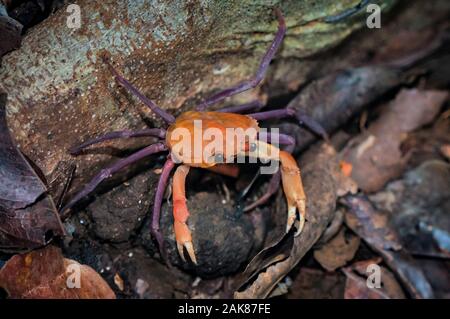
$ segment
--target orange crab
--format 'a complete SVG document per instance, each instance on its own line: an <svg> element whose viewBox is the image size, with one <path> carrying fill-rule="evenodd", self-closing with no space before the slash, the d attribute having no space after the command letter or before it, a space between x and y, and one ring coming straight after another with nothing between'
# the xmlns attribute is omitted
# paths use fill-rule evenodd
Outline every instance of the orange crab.
<svg viewBox="0 0 450 319"><path fill-rule="evenodd" d="M138 131L116 131L86 142L71 150L71 154L77 154L86 147L109 139L148 136L159 137L159 142L146 147L102 170L64 207L63 211L69 208L94 190L98 184L119 170L143 158L155 153L169 150L170 154L163 167L155 197L152 217L151 232L158 243L163 258L167 261L162 235L159 229L160 212L164 192L171 173L176 164L180 164L175 171L172 184L174 231L180 257L184 260L184 247L192 262L197 263L191 232L188 225L189 212L186 204L185 181L191 167L208 169L220 173L235 176L239 173L236 166L228 164L238 157L256 157L260 159L281 162L281 173L278 169L273 176L268 191L248 209L263 203L277 191L281 179L288 206L286 232L296 223L296 235L300 234L304 225L306 212L306 197L303 189L299 167L291 153L296 140L284 134L261 132L257 121L273 118L294 117L322 136L327 135L313 120L293 109L288 108L248 114L239 114L261 107L258 101L242 105L229 107L212 112L204 111L207 107L228 97L252 88L262 81L271 61L282 42L286 29L284 18L280 11L276 9L275 12L278 18L278 30L271 45L265 54L254 77L216 94L199 105L196 111L186 112L175 118L146 97L124 78L106 61L120 84L126 88L169 124L167 129L155 128ZM223 138L211 147L211 138L207 133L212 131ZM287 146L285 151L270 143L275 140ZM231 138L227 134L230 129L235 133Z"/></svg>

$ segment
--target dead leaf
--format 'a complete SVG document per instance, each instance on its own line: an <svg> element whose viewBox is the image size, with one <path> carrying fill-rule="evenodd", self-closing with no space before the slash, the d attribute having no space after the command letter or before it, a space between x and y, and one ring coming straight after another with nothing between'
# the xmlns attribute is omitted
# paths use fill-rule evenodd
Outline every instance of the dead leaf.
<svg viewBox="0 0 450 319"><path fill-rule="evenodd" d="M333 271L345 265L349 261L353 259L359 246L360 242L360 238L350 233L346 233L346 231L343 227L338 234L327 243L325 245L314 251L314 258L320 263L322 267L329 271Z"/></svg>
<svg viewBox="0 0 450 319"><path fill-rule="evenodd" d="M0 9L0 62L2 56L6 53L15 49L19 48L21 41L21 34L23 26L17 21L13 19L7 15L6 10L5 11L3 5L0 1Z"/></svg>
<svg viewBox="0 0 450 319"><path fill-rule="evenodd" d="M448 215L450 204L450 166L446 161L431 159L408 171L399 179L388 183L383 190L374 194L369 197L370 201L379 209L388 212L392 225L397 231L406 250L416 256L440 258L448 259L450 250L450 225Z"/></svg>
<svg viewBox="0 0 450 319"><path fill-rule="evenodd" d="M46 188L28 162L14 144L8 129L6 119L6 95L1 93L0 98L0 213L0 250L12 250L34 248L45 244L55 235L64 235L64 230L54 204L52 198L46 194Z"/></svg>
<svg viewBox="0 0 450 319"><path fill-rule="evenodd" d="M247 282L255 276L260 270L265 268L273 264L283 260L287 258L292 249L293 243L293 236L284 234L281 238L276 239L272 242L269 242L249 263L243 273L239 275L241 279L240 287L246 282Z"/></svg>
<svg viewBox="0 0 450 319"><path fill-rule="evenodd" d="M433 298L433 291L426 277L411 256L404 251L400 251L401 245L397 235L387 220L386 216L379 211L377 211L369 201L362 196L347 196L340 201L349 208L346 215L346 224L374 250L380 255L388 266L397 276L411 295L415 298Z"/></svg>
<svg viewBox="0 0 450 319"><path fill-rule="evenodd" d="M341 208L339 208L335 211L333 219L327 227L327 228L322 235L315 245L315 248L319 248L330 241L334 236L336 236L342 227L344 220L345 214L345 210Z"/></svg>
<svg viewBox="0 0 450 319"><path fill-rule="evenodd" d="M402 144L402 152L411 154L411 158L408 163L409 167L415 167L426 161L433 159L450 159L450 134L450 117L446 116L447 111L441 114L439 118L431 127L427 127L421 130L419 130L409 135L407 139ZM446 154L446 146L449 152Z"/></svg>
<svg viewBox="0 0 450 319"><path fill-rule="evenodd" d="M401 175L407 163L409 156L402 153L401 145L409 133L429 123L436 117L443 103L448 97L448 93L444 91L406 89L401 91L393 101L387 105L379 118L362 134L349 142L348 146L342 151L342 159L352 165L351 177L364 192L373 192L382 188L386 182Z"/></svg>
<svg viewBox="0 0 450 319"><path fill-rule="evenodd" d="M345 277L339 272L330 273L319 269L307 268L302 267L292 283L288 293L287 298L292 299L342 299L344 295L345 283Z"/></svg>
<svg viewBox="0 0 450 319"><path fill-rule="evenodd" d="M443 156L445 156L447 160L450 160L450 144L445 144L440 147L440 152L441 152Z"/></svg>
<svg viewBox="0 0 450 319"><path fill-rule="evenodd" d="M359 196L347 196L341 201L345 204L350 204L351 209L345 214L345 221L348 227L358 234L360 236L371 246L384 250L400 250L402 246L397 235L388 224L388 216L380 211L374 209L371 203L361 195Z"/></svg>
<svg viewBox="0 0 450 319"><path fill-rule="evenodd" d="M436 299L450 299L450 291L449 289L450 285L450 281L449 262L441 259L433 258L423 258L419 261L421 267L425 273L429 281L433 288L435 295Z"/></svg>
<svg viewBox="0 0 450 319"><path fill-rule="evenodd" d="M60 249L54 246L47 246L47 247L24 254L15 255L8 261L0 271L0 286L6 290L10 298L43 299L115 299L115 294L101 276L89 266L80 264L73 260L64 258L61 253Z"/></svg>

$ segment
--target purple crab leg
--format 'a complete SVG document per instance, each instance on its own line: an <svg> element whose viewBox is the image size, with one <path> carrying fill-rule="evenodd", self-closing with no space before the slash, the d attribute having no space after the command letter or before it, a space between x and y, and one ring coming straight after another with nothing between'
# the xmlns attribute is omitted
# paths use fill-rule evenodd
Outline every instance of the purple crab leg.
<svg viewBox="0 0 450 319"><path fill-rule="evenodd" d="M262 205L268 201L272 195L273 195L279 190L280 186L281 178L281 173L279 169L275 174L273 174L269 182L268 188L264 194L251 204L247 206L244 208L244 212L247 212L252 210L261 205Z"/></svg>
<svg viewBox="0 0 450 319"><path fill-rule="evenodd" d="M84 149L89 146L109 140L121 138L128 138L139 137L152 136L157 137L161 139L165 139L166 132L164 129L153 128L147 129L136 131L131 131L127 130L111 132L105 134L105 135L95 138L89 140L75 147L73 147L69 150L72 155L76 155L80 153Z"/></svg>
<svg viewBox="0 0 450 319"><path fill-rule="evenodd" d="M138 161L143 158L156 153L167 150L167 147L162 143L156 143L142 149L123 159L119 160L115 163L109 167L100 171L89 183L85 185L83 189L69 201L69 203L64 206L61 211L62 212L74 206L76 203L89 194L104 180L110 177L115 173L129 165L134 163Z"/></svg>
<svg viewBox="0 0 450 319"><path fill-rule="evenodd" d="M259 206L267 202L270 198L272 196L279 190L280 186L281 178L281 173L279 169L275 174L273 174L269 182L268 188L264 194L254 202L244 208L244 212L250 211ZM273 138L275 134L278 135L278 140L280 144L287 145L285 151L292 153L295 147L295 138L289 135L280 133L279 134L262 132L259 134L259 138L264 140L268 142Z"/></svg>
<svg viewBox="0 0 450 319"><path fill-rule="evenodd" d="M260 101L256 100L245 104L232 106L225 107L218 110L217 111L217 112L228 113L243 113L247 112L251 110L260 110L263 106L263 105Z"/></svg>
<svg viewBox="0 0 450 319"><path fill-rule="evenodd" d="M313 132L321 136L324 140L328 141L329 139L328 135L324 128L315 120L311 117L305 114L298 112L292 108L283 108L285 109L280 109L268 111L249 114L247 115L259 121L267 120L272 119L278 119L288 117L293 117L297 119L300 123L300 124L304 125Z"/></svg>
<svg viewBox="0 0 450 319"><path fill-rule="evenodd" d="M285 149L287 152L292 153L295 146L295 138L289 135L281 133L280 133L259 132L258 135L258 139L266 141L267 143L271 143L272 139L276 136L277 136L278 142L280 145L287 145Z"/></svg>
<svg viewBox="0 0 450 319"><path fill-rule="evenodd" d="M262 81L268 69L269 65L271 61L274 57L281 44L286 32L286 26L284 18L280 10L275 8L275 13L278 19L278 30L270 46L263 57L261 61L257 71L254 77L248 80L242 82L230 88L224 90L212 96L197 106L197 111L203 111L211 105L223 100L227 98L255 87Z"/></svg>
<svg viewBox="0 0 450 319"><path fill-rule="evenodd" d="M285 108L283 109L279 109L268 111L253 113L247 115L257 120L262 120L277 119L296 116L296 110L291 108Z"/></svg>
<svg viewBox="0 0 450 319"><path fill-rule="evenodd" d="M175 165L174 161L169 157L166 161L163 167L162 172L159 179L155 196L152 216L151 223L151 233L156 240L157 241L159 250L164 261L168 262L167 253L164 246L164 242L162 233L160 231L160 217L162 202L164 195L165 190L167 186L171 171L172 171Z"/></svg>
<svg viewBox="0 0 450 319"><path fill-rule="evenodd" d="M170 124L175 121L175 117L169 113L165 111L158 106L151 100L144 95L134 86L122 76L115 69L110 62L105 59L105 61L111 69L118 82L124 87L128 90L147 106L155 113L161 117L166 123Z"/></svg>

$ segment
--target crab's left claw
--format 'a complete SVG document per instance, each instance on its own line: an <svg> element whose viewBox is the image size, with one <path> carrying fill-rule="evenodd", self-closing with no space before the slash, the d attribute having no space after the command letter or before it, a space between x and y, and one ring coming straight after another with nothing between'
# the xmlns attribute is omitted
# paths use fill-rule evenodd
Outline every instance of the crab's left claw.
<svg viewBox="0 0 450 319"><path fill-rule="evenodd" d="M174 229L178 252L183 261L186 262L184 255L184 247L188 253L191 260L195 265L197 262L193 245L191 232L187 224L189 213L186 202L185 191L185 182L187 175L189 172L189 166L185 165L181 165L176 170L174 174L172 187L173 191L173 207Z"/></svg>
<svg viewBox="0 0 450 319"><path fill-rule="evenodd" d="M305 223L306 211L306 197L304 192L299 168L296 161L290 153L284 151L280 151L281 172L283 188L287 200L288 210L288 214L286 230L288 233L297 220L296 226L297 230L294 236L298 236L302 231ZM298 209L298 215L296 214Z"/></svg>
<svg viewBox="0 0 450 319"><path fill-rule="evenodd" d="M306 197L303 188L300 172L300 170L294 157L288 152L280 150L272 144L269 144L260 140L256 140L253 152L248 153L249 156L255 156L261 159L269 160L276 160L281 162L281 176L284 192L287 200L288 212L286 232L289 232L295 223L297 230L294 236L298 236L302 232L306 219Z"/></svg>

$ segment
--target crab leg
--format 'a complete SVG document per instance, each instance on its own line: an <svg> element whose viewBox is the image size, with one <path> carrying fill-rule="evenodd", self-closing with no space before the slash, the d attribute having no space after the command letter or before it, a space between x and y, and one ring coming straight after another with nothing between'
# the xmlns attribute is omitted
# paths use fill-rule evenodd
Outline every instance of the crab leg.
<svg viewBox="0 0 450 319"><path fill-rule="evenodd" d="M288 208L288 218L286 232L288 232L296 220L296 212L298 208L299 216L297 230L295 236L299 235L303 229L306 215L306 198L303 187L299 168L294 157L289 153L284 151L280 151L281 168L281 172L283 188L287 200Z"/></svg>
<svg viewBox="0 0 450 319"><path fill-rule="evenodd" d="M166 161L163 167L158 183L155 196L152 216L151 223L151 233L156 240L157 241L159 250L164 260L168 262L167 254L164 245L163 237L160 231L160 215L162 202L169 178L171 172L174 168L175 164L171 158L169 157Z"/></svg>
<svg viewBox="0 0 450 319"><path fill-rule="evenodd" d="M288 214L286 232L288 232L294 224L297 218L297 209L298 211L298 222L296 236L300 234L304 226L306 213L306 197L304 192L299 168L293 156L288 152L280 150L276 147L263 141L258 140L255 142L256 146L256 153L258 158L269 160L278 160L281 164L281 176L283 187L287 202L288 208ZM249 154L251 157L253 154Z"/></svg>
<svg viewBox="0 0 450 319"><path fill-rule="evenodd" d="M100 143L106 141L114 139L122 138L143 137L148 136L152 136L157 137L162 139L165 138L166 131L164 129L153 128L147 129L136 131L131 131L127 130L111 132L105 134L105 135L95 138L89 140L77 146L72 148L69 150L72 155L76 155L80 153L83 149L94 144Z"/></svg>
<svg viewBox="0 0 450 319"><path fill-rule="evenodd" d="M324 140L328 141L329 139L328 135L324 128L315 120L311 117L305 114L299 112L292 108L287 108L274 110L249 114L248 115L256 120L260 121L272 119L277 119L289 117L294 117L298 120L301 125L305 125L308 129L322 137Z"/></svg>
<svg viewBox="0 0 450 319"><path fill-rule="evenodd" d="M131 83L118 73L118 72L106 58L104 61L111 69L118 82L124 87L128 90L147 106L155 113L161 117L166 123L170 124L175 121L175 117L169 113L165 111L158 106L151 100L144 95L134 86Z"/></svg>
<svg viewBox="0 0 450 319"><path fill-rule="evenodd" d="M257 86L263 79L268 69L269 65L271 61L274 57L281 44L283 39L286 32L286 26L284 18L280 10L275 8L275 13L278 19L278 30L270 46L263 57L258 68L257 72L254 77L248 80L242 82L230 88L224 90L212 96L196 107L198 111L204 111L208 107L226 98L248 90L253 88Z"/></svg>
<svg viewBox="0 0 450 319"><path fill-rule="evenodd" d="M166 150L168 148L162 143L155 143L140 150L125 158L118 161L109 167L105 169L103 169L87 184L84 187L77 195L71 199L69 203L64 206L61 211L62 212L70 208L74 205L80 200L91 193L102 181L110 177L115 173L128 166L138 161L147 156Z"/></svg>
<svg viewBox="0 0 450 319"><path fill-rule="evenodd" d="M288 145L285 149L286 152L292 153L294 149L295 145L295 138L289 135L281 133L263 132L259 132L258 135L258 139L264 141L271 144L273 139L276 138L276 139L280 145Z"/></svg>
<svg viewBox="0 0 450 319"><path fill-rule="evenodd" d="M193 263L197 265L197 262L193 246L191 232L186 223L189 216L189 212L187 207L185 193L185 182L187 175L189 172L189 166L185 165L180 165L175 171L172 184L173 190L172 194L173 198L173 207L174 229L178 252L183 261L186 261L184 255L184 249L185 247Z"/></svg>
<svg viewBox="0 0 450 319"><path fill-rule="evenodd" d="M281 175L279 169L271 178L266 192L259 198L256 201L244 208L244 212L250 211L258 206L263 204L267 202L273 194L274 195L278 190L281 180ZM288 145L285 149L286 152L292 153L294 149L295 145L295 139L291 135L281 134L276 134L280 144ZM276 133L272 133L260 132L259 134L259 138L270 143L275 134Z"/></svg>
<svg viewBox="0 0 450 319"><path fill-rule="evenodd" d="M265 193L255 201L251 204L247 206L244 208L244 212L246 212L250 211L259 206L267 202L271 197L273 195L279 190L279 186L281 181L281 176L280 171L278 171L274 174L273 174L269 182L268 187Z"/></svg>
<svg viewBox="0 0 450 319"><path fill-rule="evenodd" d="M238 113L238 114L250 111L251 110L257 110L262 109L263 105L260 101L256 100L240 105L230 106L219 109L217 112L226 113Z"/></svg>

